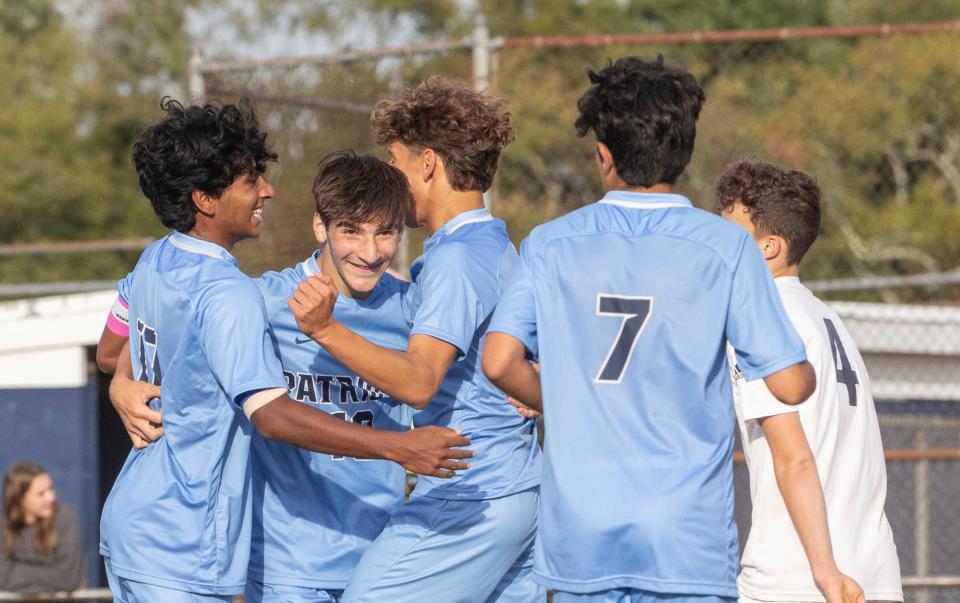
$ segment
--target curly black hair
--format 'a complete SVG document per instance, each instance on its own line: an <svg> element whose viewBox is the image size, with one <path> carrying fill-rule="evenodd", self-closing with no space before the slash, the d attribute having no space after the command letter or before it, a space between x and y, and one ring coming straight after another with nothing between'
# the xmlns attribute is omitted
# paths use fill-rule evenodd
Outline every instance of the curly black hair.
<svg viewBox="0 0 960 603"><path fill-rule="evenodd" d="M647 188L659 183L674 184L687 165L693 152L697 119L706 96L695 78L685 70L665 65L661 54L651 62L638 57L623 57L598 72L588 69L587 74L592 85L578 101L579 115L575 123L578 137L584 137L592 128L598 140L610 149L618 175L631 187L641 186Z"/></svg>
<svg viewBox="0 0 960 603"><path fill-rule="evenodd" d="M266 145L267 134L260 131L255 113L248 99L242 99L236 106L215 101L202 105L186 106L167 96L159 103L166 115L156 124L146 129L133 147L133 162L138 175L140 188L150 201L156 215L166 227L182 232L188 232L195 224L196 208L191 197L194 190L199 190L218 198L237 177L264 172L267 162L277 160L277 155Z"/></svg>

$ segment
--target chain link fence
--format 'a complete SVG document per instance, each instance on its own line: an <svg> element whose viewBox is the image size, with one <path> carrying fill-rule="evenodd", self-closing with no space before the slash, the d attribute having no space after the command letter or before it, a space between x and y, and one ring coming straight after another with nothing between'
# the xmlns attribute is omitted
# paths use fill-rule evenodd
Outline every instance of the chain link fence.
<svg viewBox="0 0 960 603"><path fill-rule="evenodd" d="M684 64L700 79L708 97L698 127L697 150L678 188L701 206L712 210L712 184L730 162L749 154L814 174L824 190L824 230L804 263L803 277L834 304L857 341L870 372L888 458L887 511L898 546L907 602L936 603L960 600L960 523L956 513L960 482L960 309L948 307L960 300L960 66L960 22L892 26L562 38L490 38L481 22L472 38L391 50L241 63L209 63L195 57L193 87L198 95L230 101L250 97L282 160L270 175L279 193L267 211L263 238L237 248L242 267L251 273L292 264L313 251L311 183L318 159L339 147L386 155L371 140L368 115L376 103L436 72L500 92L509 98L519 137L506 151L489 202L518 242L534 226L599 197L591 142L575 138L576 100L587 86L584 69L630 53ZM738 519L743 535L749 527L749 488L744 465L737 465ZM402 272L419 250L423 234L411 230L397 264Z"/></svg>

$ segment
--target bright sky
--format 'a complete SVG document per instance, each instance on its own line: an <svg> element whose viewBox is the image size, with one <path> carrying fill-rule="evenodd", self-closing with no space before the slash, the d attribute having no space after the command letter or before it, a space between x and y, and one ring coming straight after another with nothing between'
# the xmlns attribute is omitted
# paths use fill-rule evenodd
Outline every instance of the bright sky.
<svg viewBox="0 0 960 603"><path fill-rule="evenodd" d="M346 46L352 49L369 49L379 46L373 25L361 21L353 22L335 37L292 24L293 14L283 18L283 24L276 26L261 25L259 31L251 32L250 39L239 39L236 27L223 26L224 21L229 22L229 15L245 15L251 23L255 12L255 0L228 0L225 6L189 10L188 30L192 38L198 41L204 55L208 58L229 58L244 59L323 54L333 52ZM413 24L408 21L399 21L387 35L383 43L390 46L401 45L414 41L415 35Z"/></svg>

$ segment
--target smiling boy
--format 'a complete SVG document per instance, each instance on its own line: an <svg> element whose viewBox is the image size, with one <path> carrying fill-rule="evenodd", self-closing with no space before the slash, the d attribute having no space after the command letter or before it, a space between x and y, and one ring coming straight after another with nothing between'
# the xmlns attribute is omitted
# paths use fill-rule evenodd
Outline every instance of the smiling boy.
<svg viewBox="0 0 960 603"><path fill-rule="evenodd" d="M410 204L409 188L403 174L375 157L340 150L321 161L312 188L316 206L312 227L321 247L303 262L279 272L267 272L256 279L265 300L269 323L277 343L290 397L351 423L396 431L409 430L414 410L373 387L300 332L287 300L300 283L314 274L329 274L339 290L333 316L369 339L394 350L405 349L409 330L402 300L410 284L386 273L403 234L403 221ZM254 435L252 446L254 524L246 600L251 603L320 602L338 600L363 552L380 532L394 509L403 502L406 473L395 463L316 453Z"/></svg>
<svg viewBox="0 0 960 603"><path fill-rule="evenodd" d="M467 602L480 601L541 601L545 593L530 577L539 496L540 454L533 422L517 415L482 373L479 365L486 327L504 285L516 265L517 255L503 224L484 209L483 194L492 184L501 151L515 136L504 100L434 76L398 99L380 103L371 120L378 143L387 145L393 164L407 176L414 201L408 224L427 228L423 255L410 267L414 283L410 293L411 336L405 349L396 352L365 338L330 314L337 294L333 279L317 276L303 281L293 299L300 305L293 308L301 329L365 380L421 412L415 418L416 426L439 425L458 428L471 438L475 456L469 469L446 481L422 477L407 504L398 509L359 564L344 595L344 602L419 601Z"/></svg>
<svg viewBox="0 0 960 603"><path fill-rule="evenodd" d="M163 408L163 437L153 445L131 452L106 501L101 520L101 548L114 600L122 603L228 601L245 588L252 525L249 452L251 424L263 435L317 452L395 460L413 470L444 476L463 465L448 459L469 456L469 452L448 448L468 442L453 431L436 428L399 432L348 423L290 397L271 334L263 298L253 281L240 272L230 251L237 242L260 235L263 205L275 192L264 176L265 164L276 159L248 104L187 106L165 98L163 119L145 131L133 150L141 188L163 224L174 231L146 248L133 272L119 283L119 299L101 341L97 357L109 365L116 356L117 388L125 382L146 397L160 395ZM129 353L115 351L126 336L122 319L129 319ZM130 382L129 375L154 386Z"/></svg>

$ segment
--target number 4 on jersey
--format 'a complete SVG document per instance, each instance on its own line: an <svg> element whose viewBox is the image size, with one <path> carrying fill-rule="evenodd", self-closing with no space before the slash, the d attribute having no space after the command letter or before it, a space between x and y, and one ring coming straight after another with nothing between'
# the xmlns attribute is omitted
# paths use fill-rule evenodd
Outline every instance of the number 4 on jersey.
<svg viewBox="0 0 960 603"><path fill-rule="evenodd" d="M845 385L848 393L848 401L850 406L857 406L857 398L856 387L859 382L855 371L845 352L843 345L835 326L829 318L824 319L835 362L837 383Z"/></svg>
<svg viewBox="0 0 960 603"><path fill-rule="evenodd" d="M638 339L650 315L653 305L653 297L633 297L608 294L598 294L596 315L601 316L622 316L623 318L619 332L600 370L595 379L597 383L619 383Z"/></svg>

